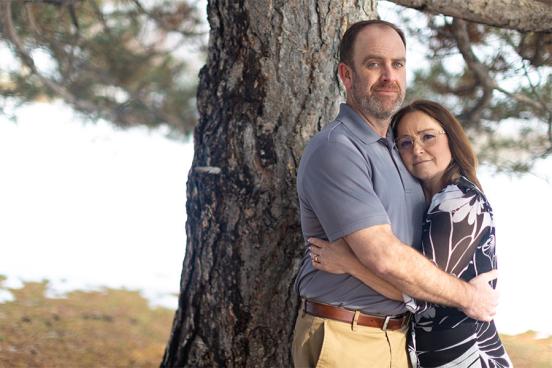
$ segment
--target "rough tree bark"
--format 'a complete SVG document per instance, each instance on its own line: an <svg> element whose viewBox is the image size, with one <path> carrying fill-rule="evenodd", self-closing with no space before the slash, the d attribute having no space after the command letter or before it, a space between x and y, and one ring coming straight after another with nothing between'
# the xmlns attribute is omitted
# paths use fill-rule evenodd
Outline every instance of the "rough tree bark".
<svg viewBox="0 0 552 368"><path fill-rule="evenodd" d="M211 27L208 62L201 72L198 99L200 120L194 134L195 154L187 189L187 247L181 281L181 293L170 339L161 366L226 367L287 367L291 365L289 348L299 300L292 287L303 247L299 222L295 184L296 170L305 141L336 113L339 94L335 73L338 42L348 24L361 18L375 18L375 1L340 2L327 0L275 1L271 0L237 1L208 1L208 19Z"/></svg>
<svg viewBox="0 0 552 368"><path fill-rule="evenodd" d="M374 18L376 1L296 0L283 1L265 0L211 0L208 5L208 17L211 28L208 62L201 72L198 96L199 122L194 134L195 156L188 180L187 225L188 240L181 281L181 292L170 339L162 363L166 367L286 367L291 366L289 348L299 300L292 286L303 247L302 243L295 190L295 174L301 153L307 139L336 113L339 91L335 73L337 49L340 36L350 23L361 18ZM528 31L550 30L549 1L526 0L490 1L431 0L395 0L397 4L424 9L496 26Z"/></svg>

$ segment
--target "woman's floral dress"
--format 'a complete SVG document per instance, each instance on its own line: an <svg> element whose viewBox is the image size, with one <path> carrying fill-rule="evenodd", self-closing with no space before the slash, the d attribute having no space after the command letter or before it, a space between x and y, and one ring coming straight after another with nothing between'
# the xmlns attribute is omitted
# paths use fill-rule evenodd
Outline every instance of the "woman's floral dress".
<svg viewBox="0 0 552 368"><path fill-rule="evenodd" d="M433 197L425 219L422 246L424 255L445 271L467 282L477 275L497 268L495 249L495 231L492 210L483 193L466 178L461 177L456 184L447 186ZM494 322L482 322L471 319L458 309L418 301L413 320L413 326L409 350L415 367L511 367L512 364L498 336ZM494 280L493 287L497 286Z"/></svg>

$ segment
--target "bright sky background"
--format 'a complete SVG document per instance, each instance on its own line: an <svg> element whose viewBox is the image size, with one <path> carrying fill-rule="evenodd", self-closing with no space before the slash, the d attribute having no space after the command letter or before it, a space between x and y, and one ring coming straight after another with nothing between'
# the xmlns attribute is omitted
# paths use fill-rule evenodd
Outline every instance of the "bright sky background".
<svg viewBox="0 0 552 368"><path fill-rule="evenodd" d="M119 131L104 123L82 125L69 109L59 104L37 104L20 110L18 124L0 117L0 274L9 275L8 286L20 286L22 280L37 280L47 278L53 281L52 294L75 288L90 288L104 286L139 289L155 304L176 307L182 261L185 253L185 184L193 153L192 143L181 143L166 139L162 133L139 129ZM501 175L493 177L486 170L480 170L480 178L495 212L497 232L502 299L496 322L502 332L517 333L532 329L545 334L552 334L552 319L546 317L552 298L547 283L551 277L552 241L550 235L550 210L552 206L552 184L534 175L516 179ZM552 159L539 165L537 174L543 177L552 173Z"/></svg>

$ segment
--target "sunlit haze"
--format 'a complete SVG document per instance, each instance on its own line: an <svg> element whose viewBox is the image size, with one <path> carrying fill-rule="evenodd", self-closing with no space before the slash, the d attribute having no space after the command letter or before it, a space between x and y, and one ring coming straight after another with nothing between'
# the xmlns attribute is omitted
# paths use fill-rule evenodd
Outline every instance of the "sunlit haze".
<svg viewBox="0 0 552 368"><path fill-rule="evenodd" d="M53 281L52 295L75 288L122 287L141 290L154 303L176 308L182 262L185 252L185 184L193 153L192 144L169 140L159 131L153 132L143 129L121 131L104 122L83 125L69 109L59 104L36 104L20 110L18 124L0 118L0 245L3 253L0 259L0 273L8 276L7 286L19 286L22 280L39 280L45 278ZM552 185L543 179L547 173L552 173L552 159L540 164L535 174L513 179L503 175L491 176L490 170L480 169L480 178L495 213L497 228L497 245L502 295L497 324L502 333L519 333L531 329L544 335L552 334L552 319L543 317L552 300L545 281L551 278L549 262L552 257L552 242L548 236L549 218L548 209L552 208ZM519 310L527 311L520 319ZM9 294L3 293L0 297L9 298Z"/></svg>

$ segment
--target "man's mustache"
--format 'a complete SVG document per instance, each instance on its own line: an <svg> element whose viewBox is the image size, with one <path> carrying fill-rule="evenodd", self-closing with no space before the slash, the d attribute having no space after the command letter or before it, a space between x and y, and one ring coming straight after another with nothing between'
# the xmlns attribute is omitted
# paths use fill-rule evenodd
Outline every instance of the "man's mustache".
<svg viewBox="0 0 552 368"><path fill-rule="evenodd" d="M396 83L392 82L394 83L380 83L373 86L372 89L374 91L382 90L389 91L397 92L401 92L401 90L400 86Z"/></svg>

